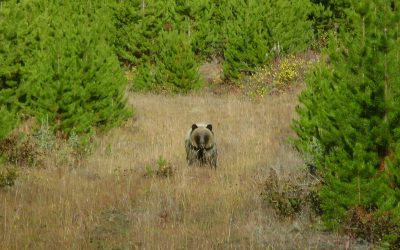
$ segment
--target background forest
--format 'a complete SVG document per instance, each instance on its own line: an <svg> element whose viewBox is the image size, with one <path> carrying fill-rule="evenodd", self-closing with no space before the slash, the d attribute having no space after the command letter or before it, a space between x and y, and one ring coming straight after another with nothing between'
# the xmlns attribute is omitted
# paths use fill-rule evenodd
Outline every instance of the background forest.
<svg viewBox="0 0 400 250"><path fill-rule="evenodd" d="M84 210L82 196L60 192L82 212L63 219L81 218L81 227L72 229L83 233L81 243L70 245L78 236L62 232L53 243L43 242L35 247L47 248L62 245L74 248L153 248L162 245L152 241L166 230L178 230L177 237L167 243L168 247L244 248L291 247L287 240L278 243L254 234L255 230L274 235L260 229L268 216L264 211L273 211L280 228L298 223L299 217L305 226L292 228L292 232L305 231L304 242L328 229L338 240L330 245L301 245L302 248L333 248L339 244L356 247L400 248L400 38L400 4L393 0L356 1L350 0L198 0L124 0L103 1L98 0L57 1L47 0L0 0L0 199L0 220L7 249L29 248L46 226L41 224L45 209L17 214L21 205L13 197L28 191L30 186L43 189L33 176L42 176L43 181L56 178L80 182L72 174L85 168L94 184L81 188L100 195ZM191 112L216 123L226 130L220 148L228 155L218 175L208 170L190 172L179 156L180 146L169 145L175 152L164 149L159 140L168 141L164 134L178 121L183 132L196 118ZM198 188L205 188L203 181L215 184L208 206L225 197L227 202L207 213L185 205L196 200L194 187L177 188L188 178L197 180ZM215 219L198 224L219 232L218 226L230 227L223 239L200 235L212 239L200 246L192 236L200 230L189 223L208 216ZM135 191L127 191L127 198L114 200L105 198L107 190L100 187L103 181L125 193L126 185L135 187ZM112 136L133 142L128 145L137 156L120 155L126 162L109 160L126 150ZM139 213L143 219L148 231L138 234L134 221ZM221 193L217 182L241 187L228 189L237 195ZM140 209L155 211L157 222L145 218ZM233 124L240 141L232 139L227 124ZM253 218L256 226L250 226L237 213ZM115 225L101 223L105 217L116 218ZM36 204L46 203L54 196L50 193ZM65 203L55 203L57 214L65 207ZM248 184L257 181L258 185L242 184L237 176L243 176ZM25 222L17 221L18 216L33 216ZM282 170L281 159L287 159L287 170ZM221 212L226 208L231 209L231 218ZM119 245L111 238L119 238L127 244ZM48 189L62 188L55 181ZM105 209L89 213L96 205ZM12 237L12 228L22 233ZM231 109L242 113L242 121ZM247 203L258 204L257 208L247 207ZM134 243L128 240L140 234ZM152 231L155 224L162 231ZM151 196L153 186L157 195ZM199 107L191 107L196 100ZM247 235L249 226L253 233Z"/></svg>

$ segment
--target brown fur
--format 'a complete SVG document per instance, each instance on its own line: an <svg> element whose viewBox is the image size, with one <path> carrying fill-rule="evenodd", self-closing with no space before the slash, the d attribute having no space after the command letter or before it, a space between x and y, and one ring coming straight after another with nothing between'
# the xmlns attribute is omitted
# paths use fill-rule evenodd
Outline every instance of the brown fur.
<svg viewBox="0 0 400 250"><path fill-rule="evenodd" d="M187 160L190 165L197 164L201 166L206 165L216 168L217 164L217 149L215 141L214 133L212 130L212 125L210 124L197 123L192 125L192 128L188 132L185 139L185 145L187 156Z"/></svg>

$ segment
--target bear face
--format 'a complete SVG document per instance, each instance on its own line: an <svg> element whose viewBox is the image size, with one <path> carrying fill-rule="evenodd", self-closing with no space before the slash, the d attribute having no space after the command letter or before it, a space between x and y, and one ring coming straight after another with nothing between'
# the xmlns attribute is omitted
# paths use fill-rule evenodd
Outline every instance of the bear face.
<svg viewBox="0 0 400 250"><path fill-rule="evenodd" d="M194 124L192 126L192 130L190 136L191 145L197 149L203 150L206 149L210 149L214 144L214 137L211 124L208 124L205 126Z"/></svg>

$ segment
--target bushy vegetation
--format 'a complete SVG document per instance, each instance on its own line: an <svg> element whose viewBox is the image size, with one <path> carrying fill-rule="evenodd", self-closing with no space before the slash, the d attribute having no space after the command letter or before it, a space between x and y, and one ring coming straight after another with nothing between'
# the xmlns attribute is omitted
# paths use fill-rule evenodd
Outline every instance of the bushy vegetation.
<svg viewBox="0 0 400 250"><path fill-rule="evenodd" d="M161 155L155 163L146 165L145 169L146 173L143 175L146 177L155 177L155 176L164 178L168 178L173 176L176 170L175 169L172 164L165 159L164 159Z"/></svg>
<svg viewBox="0 0 400 250"><path fill-rule="evenodd" d="M249 79L249 83L245 86L247 95L254 98L287 91L296 86L304 80L304 75L306 71L317 59L315 55L311 55L307 58L299 56L290 55L276 60L272 63L268 64L256 69L254 74L251 75Z"/></svg>
<svg viewBox="0 0 400 250"><path fill-rule="evenodd" d="M1 124L1 138L7 134L20 118L31 116L35 117L39 120L48 119L49 123L53 129L67 136L72 132L81 133L91 132L99 128L106 129L119 124L129 113L126 108L123 96L126 82L118 61L110 44L113 27L111 21L108 6L95 1L80 1L58 3L45 0L33 1L7 1L3 3L0 12L0 91L1 118L8 121Z"/></svg>
<svg viewBox="0 0 400 250"><path fill-rule="evenodd" d="M70 1L34 0L30 1L0 0L0 160L22 167L41 165L42 153L56 152L71 166L92 149L88 145L96 132L120 125L131 113L126 106L124 95L127 85L123 70L131 70L130 90L181 93L201 89L204 85L198 69L211 61L220 71L221 82L232 83L239 89L247 83L249 96L264 96L275 91L285 91L301 80L307 64L293 55L311 48L323 50L322 60L306 78L306 88L300 96L299 115L293 126L298 136L296 146L303 153L306 163L321 182L317 189L306 188L270 177L263 192L264 197L282 216L292 216L312 207L313 213L321 213L326 226L331 229L341 228L355 237L362 237L374 242L382 240L392 248L399 247L400 215L400 152L399 133L400 110L398 104L400 97L399 5L396 1L302 0L212 0L186 1L182 0ZM155 165L146 168L147 176L171 177L175 176L175 168L161 157ZM0 187L13 186L17 172L4 169L0 173ZM32 117L35 131L29 134L11 132Z"/></svg>
<svg viewBox="0 0 400 250"><path fill-rule="evenodd" d="M323 187L320 194L324 222L330 228L341 227L353 235L366 238L372 241L382 240L395 249L399 248L400 208L400 200L399 127L400 111L398 103L400 96L400 76L398 72L400 66L399 27L400 19L398 2L392 1L380 1L368 2L351 1L351 7L347 12L347 17L352 25L351 30L341 26L337 35L332 37L322 61L309 75L306 80L307 87L300 96L301 105L297 110L299 117L294 124L294 128L298 135L297 146L307 156L308 164L312 165L323 179Z"/></svg>
<svg viewBox="0 0 400 250"><path fill-rule="evenodd" d="M136 76L139 81L134 81L134 88L147 90L163 88L170 89L168 85L172 84L178 88L172 88L174 92L181 91L186 92L193 89L197 89L202 86L198 81L197 64L215 57L221 57L223 61L224 73L227 80L236 80L243 74L248 74L254 71L255 67L260 66L277 56L305 50L313 38L312 22L308 18L312 9L311 3L307 0L285 1L287 0L274 1L264 0L260 2L255 0L215 1L211 0L193 1L169 1L161 3L153 0L145 1L131 0L119 3L114 19L117 29L116 50L123 63L139 68ZM181 80L183 71L193 72L183 77L186 83L178 84ZM166 73L164 66L158 67L160 63L174 68ZM168 39L173 40L175 44L170 48ZM178 45L179 50L172 48ZM165 46L167 49L158 49Z"/></svg>
<svg viewBox="0 0 400 250"><path fill-rule="evenodd" d="M0 188L10 187L14 185L17 177L17 173L15 169L5 168L0 168Z"/></svg>
<svg viewBox="0 0 400 250"><path fill-rule="evenodd" d="M3 104L0 110L0 140L4 139L11 131L15 126L17 121L17 119L16 114L11 111L8 110L5 105L3 107Z"/></svg>
<svg viewBox="0 0 400 250"><path fill-rule="evenodd" d="M198 67L194 58L194 54L188 41L186 35L182 35L175 31L163 32L160 39L163 45L159 47L157 51L159 57L155 58L155 64L149 63L144 63L143 65L139 66L138 75L133 82L133 88L136 90L152 90L162 92L186 92L201 88L202 84L198 71Z"/></svg>
<svg viewBox="0 0 400 250"><path fill-rule="evenodd" d="M314 31L320 34L326 31L337 29L342 25L341 29L345 27L349 24L347 17L347 11L351 6L351 1L347 0L311 0L314 6L313 10L310 16L313 21Z"/></svg>
<svg viewBox="0 0 400 250"><path fill-rule="evenodd" d="M9 136L5 139L0 142L0 152L3 158L8 162L16 166L21 167L31 167L39 165L42 163L42 151L37 145L36 141L33 137L25 135L21 133L19 134L13 134Z"/></svg>
<svg viewBox="0 0 400 250"><path fill-rule="evenodd" d="M279 178L275 170L270 169L270 173L265 182L263 190L261 194L264 201L268 203L275 211L279 217L283 218L288 217L293 218L302 213L307 215L310 217L315 217L321 213L319 196L317 192L319 183L306 175L290 176L283 178Z"/></svg>

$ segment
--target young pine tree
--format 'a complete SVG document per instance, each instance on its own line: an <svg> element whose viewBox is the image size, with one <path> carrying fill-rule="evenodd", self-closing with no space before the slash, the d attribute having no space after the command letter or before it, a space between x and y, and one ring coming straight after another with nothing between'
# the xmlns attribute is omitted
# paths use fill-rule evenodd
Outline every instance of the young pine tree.
<svg viewBox="0 0 400 250"><path fill-rule="evenodd" d="M135 91L142 91L146 92L147 91L151 91L157 88L157 85L155 77L155 68L152 64L148 63L142 63L137 67L135 79L134 77L132 84L132 89Z"/></svg>
<svg viewBox="0 0 400 250"><path fill-rule="evenodd" d="M270 41L271 35L267 21L267 8L264 3L260 4L257 0L242 1L238 0L232 1L224 1L225 4L220 6L220 11L224 21L223 25L224 41L225 39L223 54L225 59L223 64L224 74L227 78L236 79L240 77L241 73L250 73L257 66L264 64L266 61L270 46Z"/></svg>
<svg viewBox="0 0 400 250"><path fill-rule="evenodd" d="M8 1L1 6L0 11L0 140L5 138L18 122L18 118L16 114L22 111L25 105L25 93L24 89L27 89L25 82L25 61L32 56L31 52L34 48L34 37L32 31L29 27L28 22L24 22L23 17L26 9L18 7L15 1Z"/></svg>
<svg viewBox="0 0 400 250"><path fill-rule="evenodd" d="M48 81L41 82L50 85L55 97L54 103L47 107L47 103L40 102L39 109L43 108L45 113L54 112L56 120L60 121L58 127L69 134L73 130L77 132L89 132L92 127L106 129L117 125L128 116L124 98L124 91L126 80L120 68L119 63L109 43L107 32L111 33L111 28L108 24L109 20L106 6L102 8L91 9L90 6L85 6L86 1L66 4L62 7L55 7L59 12L58 17L53 17L54 23L53 38L53 43L48 45L47 49L42 52L38 52L38 58L43 58L42 62L37 70L38 73L46 74ZM39 93L46 93L46 91L37 91L31 100L51 100L50 96L41 97ZM40 89L46 87L36 85ZM74 17L68 19L67 15Z"/></svg>
<svg viewBox="0 0 400 250"><path fill-rule="evenodd" d="M189 39L186 34L179 34L178 31L170 31L172 32L163 31L159 38L159 44L163 44L156 53L155 64L143 64L139 66L136 76L133 82L133 89L146 91L153 90L160 92L187 92L191 90L195 90L201 88L203 83L200 79L198 71L198 66L195 60L194 52L192 50Z"/></svg>
<svg viewBox="0 0 400 250"><path fill-rule="evenodd" d="M156 71L155 78L158 85L174 92L186 92L198 89L202 87L202 83L198 71L198 66L196 62L194 54L191 47L189 38L184 34L180 34L176 31L164 32L161 36L163 46L160 49L156 63Z"/></svg>
<svg viewBox="0 0 400 250"><path fill-rule="evenodd" d="M15 126L17 122L16 114L11 111L9 111L3 106L4 107L0 108L0 141L7 137L11 131Z"/></svg>
<svg viewBox="0 0 400 250"><path fill-rule="evenodd" d="M346 15L346 11L350 6L351 1L345 0L311 0L313 5L313 9L309 19L313 20L313 25L316 32L322 32L330 30L335 29L335 26L347 26L346 19L347 21Z"/></svg>
<svg viewBox="0 0 400 250"><path fill-rule="evenodd" d="M132 65L137 66L143 63L154 63L157 53L158 48L163 45L158 43L160 33L164 30L170 31L179 29L177 22L177 14L175 8L175 1L171 0L166 1L144 0L129 0L127 1L120 1L114 11L113 21L116 28L114 45L118 56L120 60Z"/></svg>
<svg viewBox="0 0 400 250"><path fill-rule="evenodd" d="M324 221L329 228L336 228L348 220L353 211L362 211L365 217L360 219L366 223L389 221L386 229L378 230L374 225L369 233L375 239L383 237L393 244L399 244L400 210L400 78L399 70L400 66L400 11L398 1L352 1L352 7L347 14L352 26L352 32L346 32L343 27L336 37L332 38L327 49L325 58L306 79L306 88L299 98L302 105L297 108L299 118L292 124L298 136L296 145L307 157L309 163L314 165L323 179L323 187L320 193Z"/></svg>
<svg viewBox="0 0 400 250"><path fill-rule="evenodd" d="M222 25L224 21L220 12L223 8L224 4L224 1L218 0L202 0L198 1L191 1L191 7L193 10L193 17L194 21L191 25L192 34L191 35L192 39L191 41L192 47L196 55L202 59L210 59L214 57L222 55L223 42L222 35Z"/></svg>
<svg viewBox="0 0 400 250"><path fill-rule="evenodd" d="M0 42L7 53L2 54L5 71L0 73L0 78L7 88L0 90L8 95L7 100L14 109L19 107L22 111L41 120L46 116L56 130L62 130L66 135L74 131L78 133L86 133L97 128L105 129L116 125L127 117L128 113L123 96L126 81L120 68L119 63L109 43L111 34L110 19L105 5L95 1L78 1L57 3L47 0L26 1L22 2L9 0L5 5L7 16L4 20L4 25L8 30L5 41Z"/></svg>
<svg viewBox="0 0 400 250"><path fill-rule="evenodd" d="M271 36L271 43L272 47L270 51L271 56L276 56L280 54L287 54L300 52L306 50L309 46L310 42L313 38L312 21L309 20L309 16L312 11L312 6L309 0L294 0L290 1L284 0L265 0L265 4L268 8L267 15L267 24L270 30Z"/></svg>
<svg viewBox="0 0 400 250"><path fill-rule="evenodd" d="M304 51L313 37L312 22L307 19L312 9L309 0L295 0L291 1L283 0L264 0L260 1L252 0L246 1L236 0L234 1L226 1L220 10L223 17L224 49L223 53L225 58L224 67L224 72L227 77L234 79L239 77L240 73L248 73L253 71L255 67L262 65L276 56L287 53L293 53Z"/></svg>

